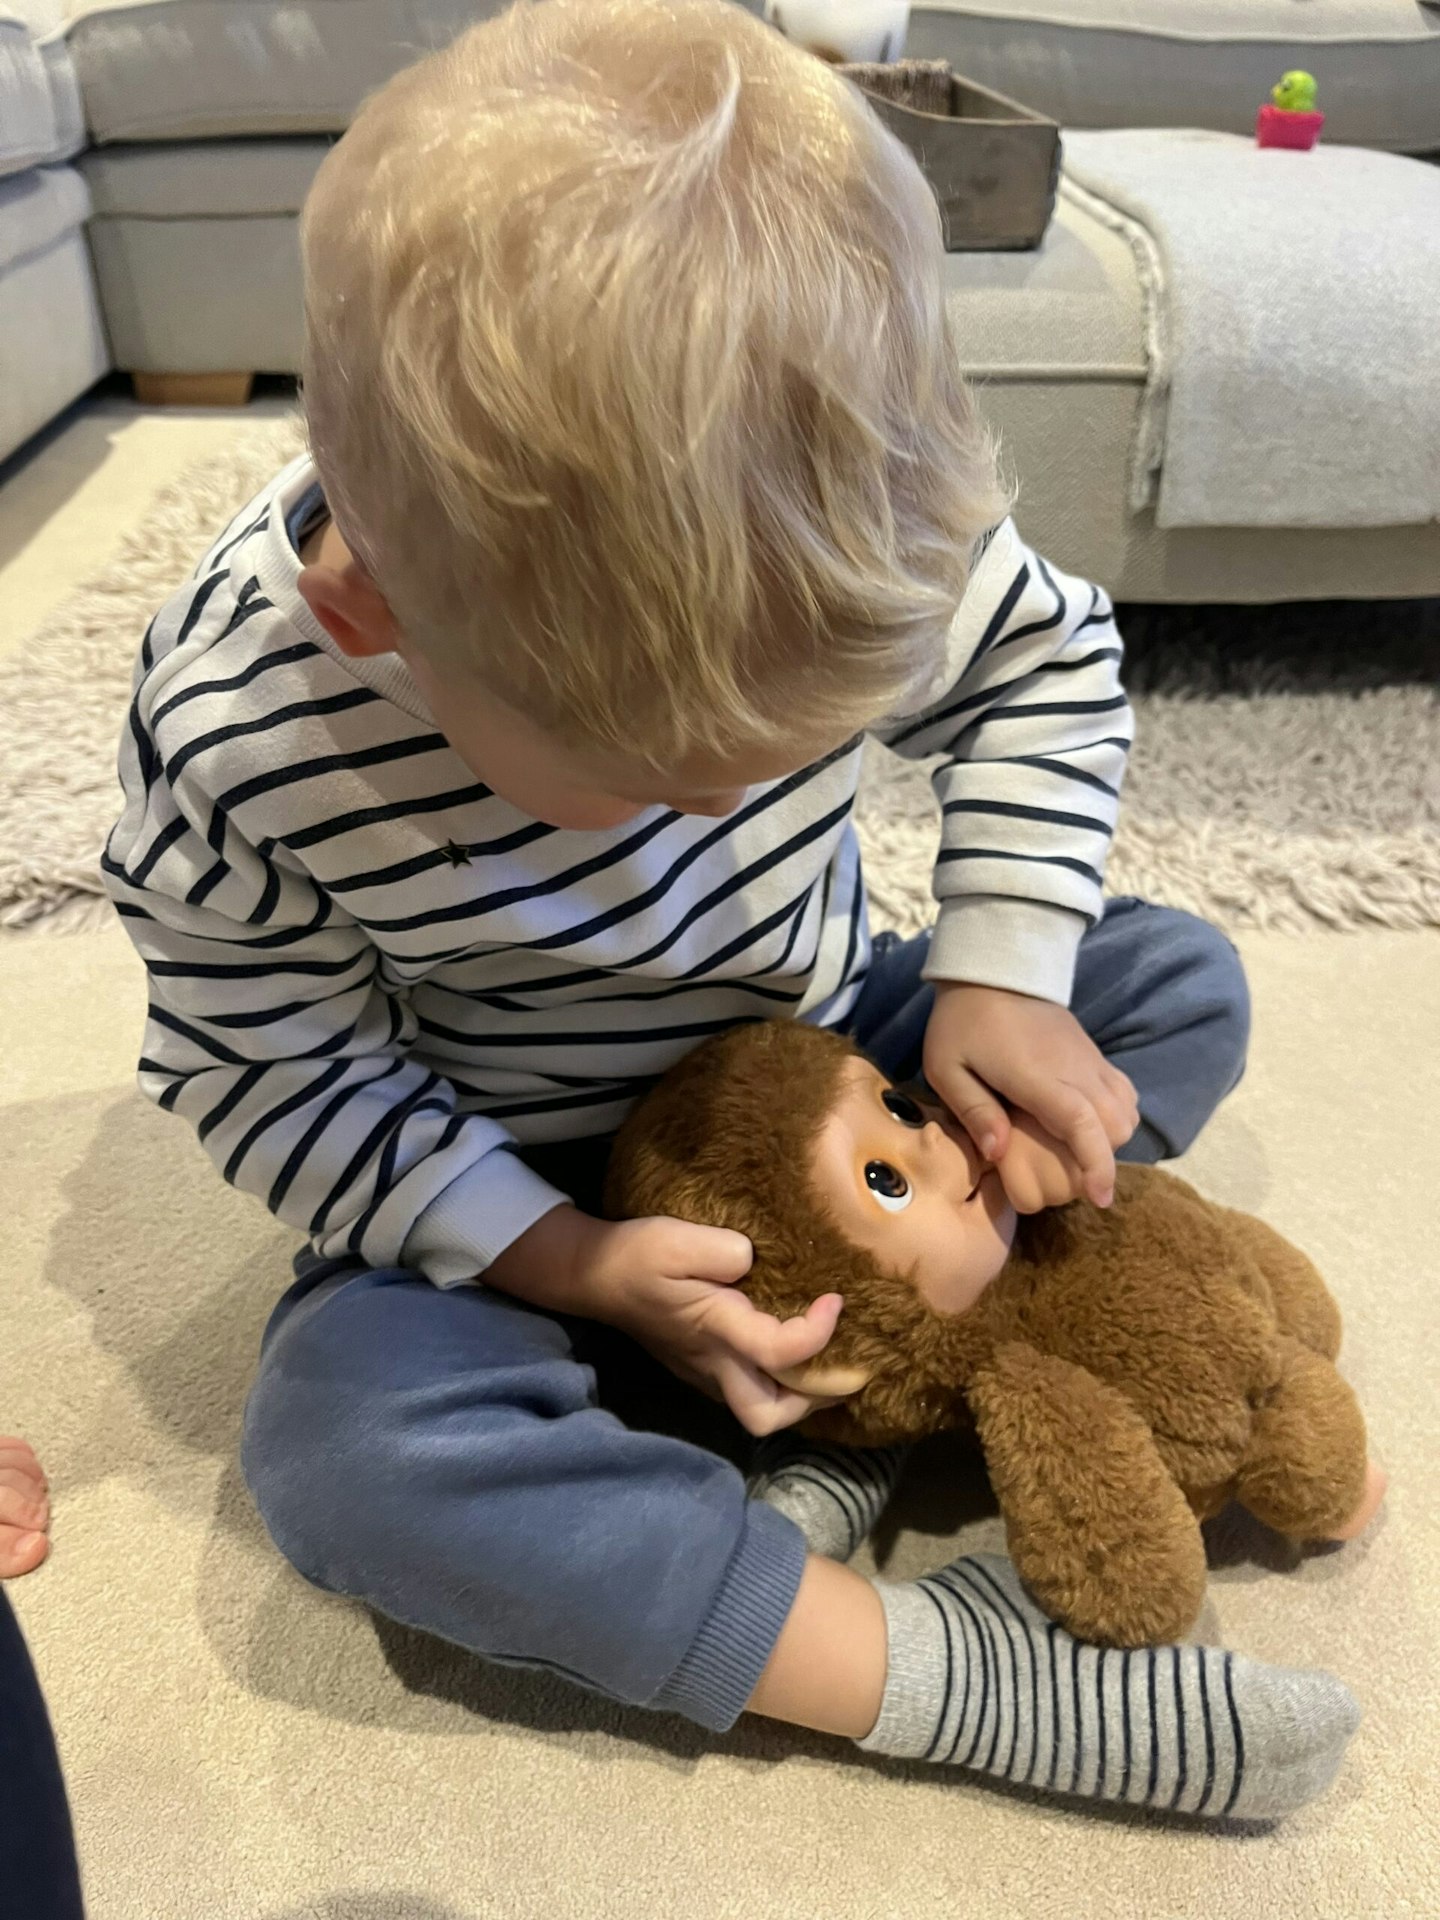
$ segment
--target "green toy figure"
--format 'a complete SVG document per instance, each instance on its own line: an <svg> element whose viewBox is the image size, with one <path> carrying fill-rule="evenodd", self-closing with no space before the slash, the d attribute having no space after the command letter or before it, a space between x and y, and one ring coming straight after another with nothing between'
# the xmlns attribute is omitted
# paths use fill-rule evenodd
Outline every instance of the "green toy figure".
<svg viewBox="0 0 1440 1920"><path fill-rule="evenodd" d="M1276 106L1288 111L1309 113L1316 110L1317 85L1313 75L1301 70L1293 70L1284 74L1271 93L1271 99Z"/></svg>
<svg viewBox="0 0 1440 1920"><path fill-rule="evenodd" d="M1259 146L1302 150L1308 150L1316 146L1325 117L1316 107L1317 84L1313 75L1302 70L1292 70L1285 73L1271 92L1271 102L1261 106L1256 121L1256 136Z"/></svg>

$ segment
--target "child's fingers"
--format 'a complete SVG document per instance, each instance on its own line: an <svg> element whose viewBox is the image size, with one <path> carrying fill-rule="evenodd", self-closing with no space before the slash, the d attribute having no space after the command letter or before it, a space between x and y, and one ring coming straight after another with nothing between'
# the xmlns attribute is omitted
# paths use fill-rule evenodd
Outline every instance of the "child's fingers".
<svg viewBox="0 0 1440 1920"><path fill-rule="evenodd" d="M712 1327L742 1360L769 1373L791 1369L819 1355L833 1334L843 1301L837 1293L820 1297L804 1314L783 1322L756 1309L738 1293L718 1297Z"/></svg>
<svg viewBox="0 0 1440 1920"><path fill-rule="evenodd" d="M1112 1094L1122 1105L1126 1105L1138 1115L1138 1097L1134 1084L1126 1074L1107 1061L1104 1065L1103 1072L1105 1082Z"/></svg>
<svg viewBox="0 0 1440 1920"><path fill-rule="evenodd" d="M1046 1149L1035 1145L1027 1131L1018 1130L1011 1148L998 1169L1007 1197L1017 1213L1026 1214L1069 1203L1083 1191L1083 1180L1074 1158L1062 1142L1054 1141Z"/></svg>
<svg viewBox="0 0 1440 1920"><path fill-rule="evenodd" d="M1019 1162L1012 1153L999 1163L999 1174L1007 1198L1016 1212L1023 1215L1040 1211L1045 1203L1039 1184L1028 1164Z"/></svg>
<svg viewBox="0 0 1440 1920"><path fill-rule="evenodd" d="M1113 1198L1115 1179L1114 1152L1104 1126L1092 1102L1074 1088L1063 1084L1041 1088L1031 1108L1037 1120L1069 1148L1079 1166L1086 1196L1096 1205L1108 1206Z"/></svg>
<svg viewBox="0 0 1440 1920"><path fill-rule="evenodd" d="M964 1127L986 1160L993 1162L999 1160L1008 1145L1010 1130L1008 1116L1002 1103L988 1086L965 1067L955 1062L928 1069L934 1090Z"/></svg>
<svg viewBox="0 0 1440 1920"><path fill-rule="evenodd" d="M670 1260L673 1272L722 1285L731 1285L745 1276L753 1263L753 1248L746 1235L730 1229L672 1220L669 1224L675 1237Z"/></svg>
<svg viewBox="0 0 1440 1920"><path fill-rule="evenodd" d="M41 1564L48 1555L50 1544L46 1535L40 1530L28 1531L0 1525L0 1580L18 1577L33 1570Z"/></svg>
<svg viewBox="0 0 1440 1920"><path fill-rule="evenodd" d="M47 1490L33 1478L10 1469L0 1469L0 1523L23 1524L42 1526L48 1522L49 1504Z"/></svg>
<svg viewBox="0 0 1440 1920"><path fill-rule="evenodd" d="M752 1436L763 1437L796 1423L823 1403L806 1394L780 1385L761 1370L737 1359L721 1362L717 1370L717 1380L726 1403L737 1420Z"/></svg>
<svg viewBox="0 0 1440 1920"><path fill-rule="evenodd" d="M1118 1148L1131 1138L1139 1124L1138 1101L1133 1084L1124 1074L1105 1064L1094 1101L1112 1146Z"/></svg>
<svg viewBox="0 0 1440 1920"><path fill-rule="evenodd" d="M1130 1139L1138 1124L1138 1113L1133 1104L1126 1102L1103 1088L1095 1096L1094 1105L1112 1149L1118 1149Z"/></svg>
<svg viewBox="0 0 1440 1920"><path fill-rule="evenodd" d="M0 1437L0 1471L14 1471L26 1476L43 1488L48 1484L43 1470L32 1449L23 1441Z"/></svg>

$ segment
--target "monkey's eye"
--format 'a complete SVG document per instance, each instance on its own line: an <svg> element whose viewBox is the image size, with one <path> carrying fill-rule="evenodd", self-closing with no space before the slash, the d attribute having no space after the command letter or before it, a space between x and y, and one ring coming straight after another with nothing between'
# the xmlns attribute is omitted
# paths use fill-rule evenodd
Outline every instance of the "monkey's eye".
<svg viewBox="0 0 1440 1920"><path fill-rule="evenodd" d="M909 1127L919 1129L925 1125L925 1115L915 1099L891 1087L883 1092L882 1099L888 1112L898 1121Z"/></svg>
<svg viewBox="0 0 1440 1920"><path fill-rule="evenodd" d="M870 1160L864 1170L866 1183L880 1206L888 1212L899 1212L907 1207L914 1195L905 1177L889 1163L882 1160Z"/></svg>

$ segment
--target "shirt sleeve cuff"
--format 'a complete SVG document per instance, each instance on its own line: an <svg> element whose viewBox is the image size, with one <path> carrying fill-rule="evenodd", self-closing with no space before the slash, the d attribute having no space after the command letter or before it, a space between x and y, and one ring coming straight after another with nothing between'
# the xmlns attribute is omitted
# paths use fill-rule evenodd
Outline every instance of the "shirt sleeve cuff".
<svg viewBox="0 0 1440 1920"><path fill-rule="evenodd" d="M445 1288L474 1282L501 1253L555 1206L569 1203L570 1197L532 1171L514 1151L503 1147L490 1152L447 1187L418 1216L407 1235L402 1252L403 1263L424 1273L435 1285Z"/></svg>
<svg viewBox="0 0 1440 1920"><path fill-rule="evenodd" d="M930 981L958 981L1019 992L1066 1006L1070 1003L1078 945L1086 924L1083 914L1048 903L990 895L976 895L944 901L932 938L923 976Z"/></svg>

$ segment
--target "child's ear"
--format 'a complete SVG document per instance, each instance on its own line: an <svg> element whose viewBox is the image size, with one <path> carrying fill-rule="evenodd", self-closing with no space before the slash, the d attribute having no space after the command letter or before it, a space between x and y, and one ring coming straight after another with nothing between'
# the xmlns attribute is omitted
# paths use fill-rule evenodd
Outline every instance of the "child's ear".
<svg viewBox="0 0 1440 1920"><path fill-rule="evenodd" d="M310 565L303 568L298 579L299 592L317 621L345 655L358 658L395 652L399 633L388 603L366 569L353 557L345 566Z"/></svg>
<svg viewBox="0 0 1440 1920"><path fill-rule="evenodd" d="M816 1398L842 1400L853 1396L863 1390L873 1376L871 1372L859 1367L826 1366L821 1356L801 1366L777 1371L774 1375L783 1385Z"/></svg>

